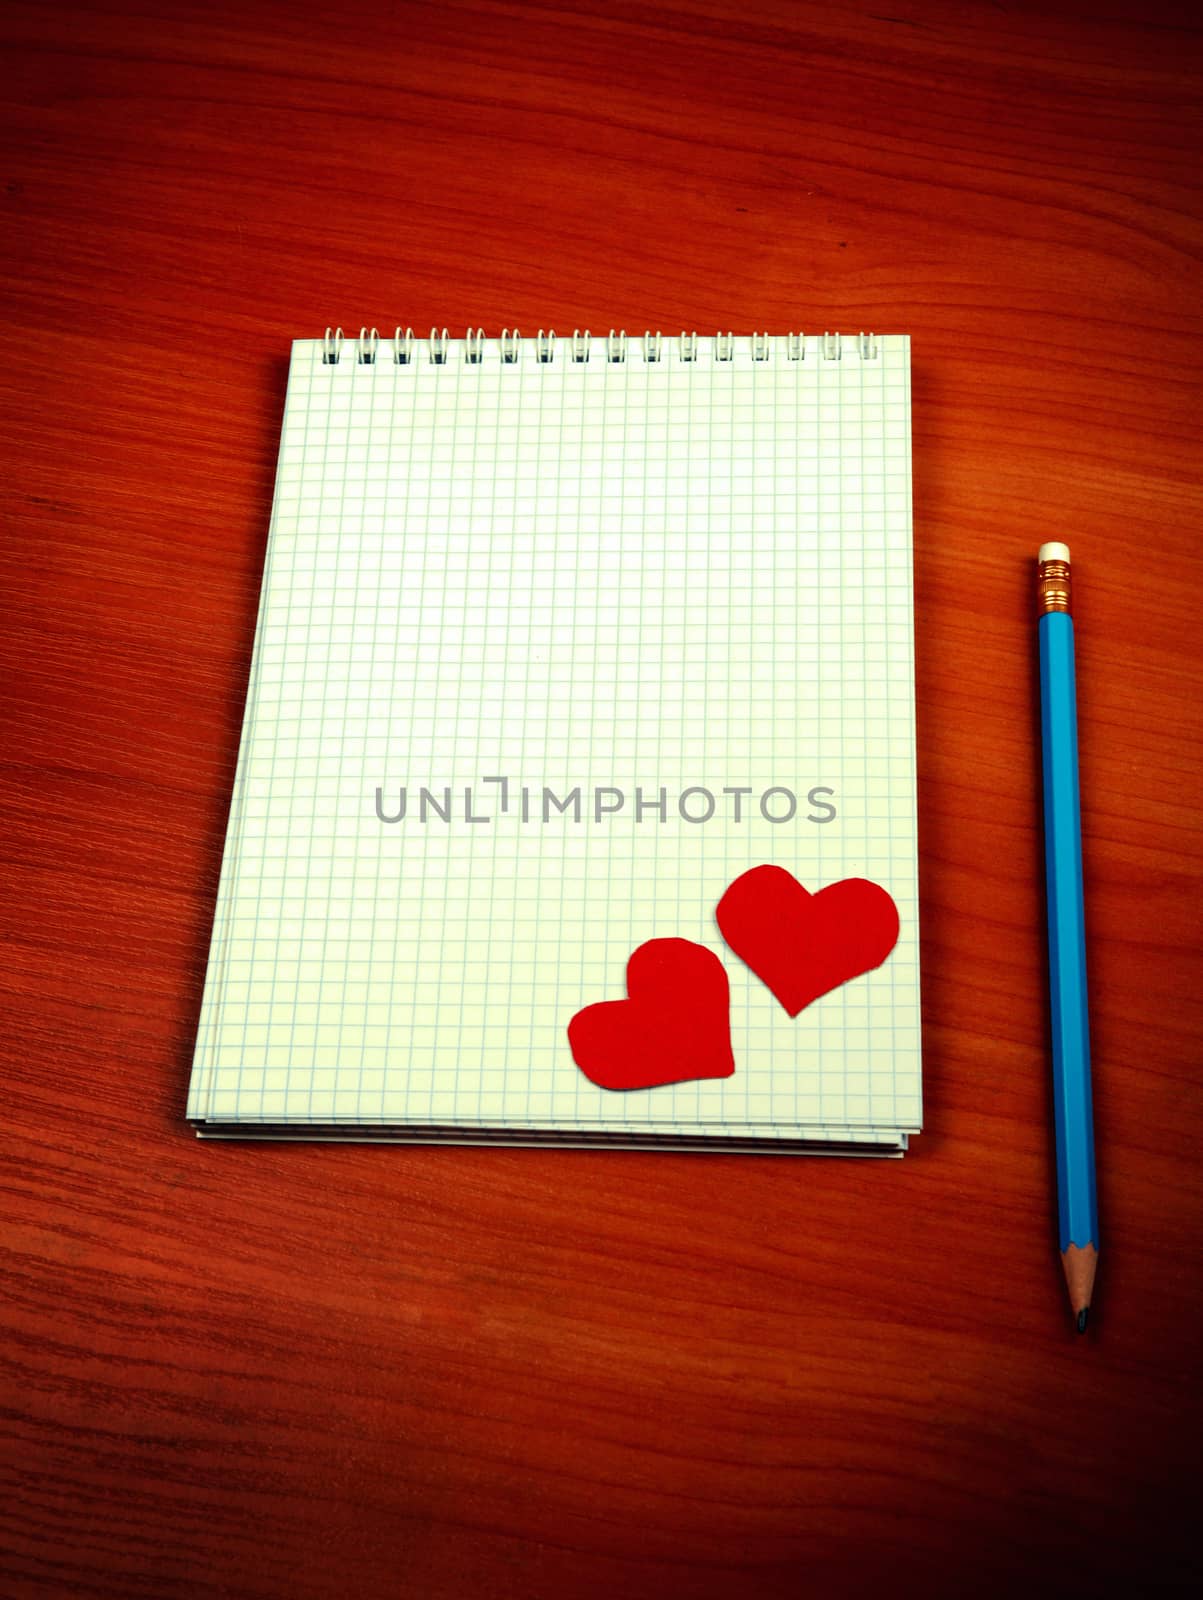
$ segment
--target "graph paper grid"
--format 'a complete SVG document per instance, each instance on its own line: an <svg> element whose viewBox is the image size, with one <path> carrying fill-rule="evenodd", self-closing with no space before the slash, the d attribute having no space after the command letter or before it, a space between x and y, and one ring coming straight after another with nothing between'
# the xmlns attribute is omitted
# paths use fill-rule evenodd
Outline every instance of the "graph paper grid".
<svg viewBox="0 0 1203 1600"><path fill-rule="evenodd" d="M634 339L616 361L600 339L576 362L561 339L550 362L524 339L510 362L493 340L476 363L456 340L438 363L421 340L405 364L382 342L375 363L324 363L319 340L294 345L250 686L193 1072L188 1115L210 1125L391 1127L889 1142L921 1125L908 338L878 336L872 355L846 338L836 360L824 339L754 341L699 339L691 362L667 339L657 361ZM626 959L647 938L695 939L721 956L731 984L733 1077L618 1094L592 1086L570 1058L566 1024L584 1004L624 997ZM738 873L768 861L788 868L811 890L853 875L883 883L900 908L901 940L883 967L825 996L792 1019L721 941L713 908Z"/></svg>

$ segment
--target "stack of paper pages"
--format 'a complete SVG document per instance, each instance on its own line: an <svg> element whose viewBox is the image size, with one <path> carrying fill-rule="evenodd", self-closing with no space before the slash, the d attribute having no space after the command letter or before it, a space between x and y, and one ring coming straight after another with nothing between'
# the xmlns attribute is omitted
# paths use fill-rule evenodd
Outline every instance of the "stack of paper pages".
<svg viewBox="0 0 1203 1600"><path fill-rule="evenodd" d="M294 346L257 634L188 1109L202 1135L901 1152L921 1119L908 339L902 336L412 338L297 342Z"/></svg>

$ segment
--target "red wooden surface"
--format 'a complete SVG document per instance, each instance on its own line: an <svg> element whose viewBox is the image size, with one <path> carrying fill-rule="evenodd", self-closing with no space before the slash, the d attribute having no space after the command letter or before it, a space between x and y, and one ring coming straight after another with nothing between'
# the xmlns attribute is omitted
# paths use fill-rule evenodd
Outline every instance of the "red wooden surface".
<svg viewBox="0 0 1203 1600"><path fill-rule="evenodd" d="M2 1582L5 1594L104 1596L669 1596L1012 1592L1048 1571L1095 1593L1136 1593L1191 1569L1199 1425L1200 1025L1200 41L1193 7L774 3L357 5L133 4L6 6L2 119L4 832ZM199 1145L181 1122L266 530L289 339L367 325L910 331L913 349L927 1130L902 1165L733 1157ZM1070 1333L1052 1225L1030 558L1047 536L1074 545L1104 1253L1092 1335Z"/></svg>

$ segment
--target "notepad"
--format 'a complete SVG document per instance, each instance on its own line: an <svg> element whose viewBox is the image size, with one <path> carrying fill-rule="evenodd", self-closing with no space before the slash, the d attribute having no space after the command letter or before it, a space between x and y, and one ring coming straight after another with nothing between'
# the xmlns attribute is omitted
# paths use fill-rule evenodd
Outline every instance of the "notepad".
<svg viewBox="0 0 1203 1600"><path fill-rule="evenodd" d="M301 340L293 348L259 614L187 1115L202 1135L901 1153L921 1122L908 337L772 335L413 337L393 338ZM768 865L804 911L822 890L853 879L878 887L897 907L897 941L884 960L789 1013L768 979L727 942L715 913L730 886ZM625 985L634 952L673 939L699 948L719 1030L725 976L730 1072L618 1090L596 1083L573 1054L572 1019L594 1004L628 1001L616 1038L660 1039L655 980L638 1004ZM789 904L766 933L747 909L767 965L816 962ZM837 938L858 939L856 910Z"/></svg>

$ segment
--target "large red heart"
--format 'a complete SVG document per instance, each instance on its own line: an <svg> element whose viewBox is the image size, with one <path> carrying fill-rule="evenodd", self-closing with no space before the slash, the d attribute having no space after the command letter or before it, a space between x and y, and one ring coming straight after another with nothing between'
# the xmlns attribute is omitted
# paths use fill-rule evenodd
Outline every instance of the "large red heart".
<svg viewBox="0 0 1203 1600"><path fill-rule="evenodd" d="M849 878L811 894L791 873L777 866L762 865L745 872L728 887L718 905L715 916L725 941L773 993L791 1016L834 988L881 965L893 949L899 936L899 915L893 899L884 888L866 879Z"/></svg>
<svg viewBox="0 0 1203 1600"><path fill-rule="evenodd" d="M721 960L712 951L679 937L650 940L635 950L627 962L627 999L595 1003L578 1012L567 1025L573 1060L593 1083L610 1090L638 1089L697 1079L726 1077L734 1072L729 1023L729 984Z"/></svg>

